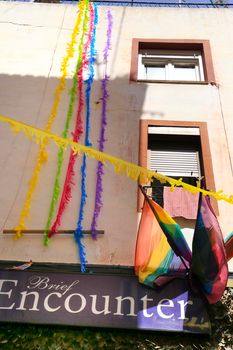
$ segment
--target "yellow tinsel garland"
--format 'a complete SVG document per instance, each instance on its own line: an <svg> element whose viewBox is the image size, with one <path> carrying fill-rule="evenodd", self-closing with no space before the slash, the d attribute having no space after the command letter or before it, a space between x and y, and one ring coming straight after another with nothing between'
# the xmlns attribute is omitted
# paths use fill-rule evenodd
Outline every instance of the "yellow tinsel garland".
<svg viewBox="0 0 233 350"><path fill-rule="evenodd" d="M23 131L26 137L40 145L47 144L50 139L59 147L61 147L65 150L69 146L75 154L84 153L95 159L104 163L108 162L114 166L116 173L128 176L131 179L135 181L139 180L142 183L150 181L154 178L158 179L161 183L169 183L172 187L181 186L193 194L199 192L213 197L217 200L223 200L229 203L233 204L233 195L228 196L224 194L222 190L217 192L204 190L203 188L193 186L183 182L182 179L177 180L139 166L108 154L83 145L75 142L70 139L66 139L54 134L26 124L0 114L0 121L10 124L14 132L17 133Z"/></svg>

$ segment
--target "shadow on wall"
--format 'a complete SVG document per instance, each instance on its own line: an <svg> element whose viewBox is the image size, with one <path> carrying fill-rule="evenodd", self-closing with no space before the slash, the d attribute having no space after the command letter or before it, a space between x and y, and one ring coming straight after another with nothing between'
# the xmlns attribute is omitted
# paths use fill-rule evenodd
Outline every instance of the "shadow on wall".
<svg viewBox="0 0 233 350"><path fill-rule="evenodd" d="M139 123L146 91L146 84L129 83L129 76L119 78L108 81L107 89L109 96L107 104L107 122L105 138L105 152L134 163L138 163ZM21 134L14 136L7 125L0 123L0 179L0 199L2 204L0 211L0 229L11 228L18 223L19 215L26 193L28 184L35 164L39 146L27 139ZM46 125L54 99L54 91L60 79L30 76L8 75L0 75L0 113L44 130ZM107 166L105 170L104 183L104 205L101 222L104 227L105 217L110 217L114 211L113 225L119 225L127 213L130 220L134 220L131 224L131 229L135 234L137 225L136 205L137 199L137 185L125 177L116 175L111 166ZM46 220L56 171L57 157L57 147L50 143L48 148L49 159L40 175L39 182L32 201L30 228L43 228ZM102 110L102 102L101 79L93 83L91 95L91 119L90 138L94 148L98 149L100 134ZM72 86L72 79L68 79L67 84L59 105L57 117L50 132L61 135L64 128L70 97L69 92ZM67 229L74 229L76 218L72 220L72 210L78 213L80 194L80 169L81 161L78 161L76 166L77 174L74 182L79 185L73 196L69 210L65 217ZM90 161L87 179L88 201L87 206L91 202L89 209L84 221L88 221L89 212L93 212L93 206L95 187L96 161ZM75 102L73 117L68 137L72 137L71 131L74 127L79 99ZM62 181L64 181L65 171L69 155L67 151L66 157L63 168ZM85 106L82 115L85 134ZM79 142L84 144L84 136ZM85 89L83 99L85 100Z"/></svg>

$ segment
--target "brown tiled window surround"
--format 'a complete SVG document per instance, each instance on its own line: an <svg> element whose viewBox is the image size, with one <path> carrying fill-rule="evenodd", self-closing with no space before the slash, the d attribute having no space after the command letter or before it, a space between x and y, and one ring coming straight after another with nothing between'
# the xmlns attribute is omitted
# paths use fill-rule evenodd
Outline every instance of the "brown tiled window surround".
<svg viewBox="0 0 233 350"><path fill-rule="evenodd" d="M175 127L198 128L199 130L200 145L201 151L202 174L205 179L206 188L215 191L215 187L213 170L208 135L207 128L207 124L204 122L177 121L170 121L140 120L140 131L139 154L139 165L143 167L148 167L148 147L149 135L148 133L149 127L157 126L158 127ZM141 210L143 203L143 197L139 190L138 199L138 211L142 211ZM211 199L214 210L217 216L218 212L217 200ZM156 143L156 134L152 136L155 137L155 145ZM148 185L147 183L142 185Z"/></svg>
<svg viewBox="0 0 233 350"><path fill-rule="evenodd" d="M141 82L141 81L150 82L180 83L185 83L208 84L216 84L215 79L212 60L211 53L210 44L208 40L186 40L152 39L142 39L134 38L132 42L131 64L130 73L130 81ZM169 80L144 80L138 79L138 57L140 50L158 50L185 51L197 51L201 53L203 65L203 71L204 77L203 81L195 81Z"/></svg>

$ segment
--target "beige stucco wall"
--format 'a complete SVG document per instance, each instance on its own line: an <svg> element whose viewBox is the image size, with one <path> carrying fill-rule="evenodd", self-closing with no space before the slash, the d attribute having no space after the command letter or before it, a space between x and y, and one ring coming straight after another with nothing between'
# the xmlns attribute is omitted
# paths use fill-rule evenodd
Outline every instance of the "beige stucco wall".
<svg viewBox="0 0 233 350"><path fill-rule="evenodd" d="M150 8L112 7L113 21L113 33L112 48L109 58L108 72L110 76L109 88L108 118L106 152L135 163L138 161L139 119L143 118L167 120L207 121L208 129L215 178L216 188L228 194L233 194L232 164L233 160L233 125L231 121L233 117L233 82L233 47L230 36L233 31L233 9ZM0 2L0 113L38 127L44 128L52 106L54 90L59 80L59 68L76 19L77 9L74 5L20 3ZM42 236L38 234L26 235L21 239L15 241L11 235L2 234L3 229L13 228L18 222L20 213L38 150L38 146L26 139L21 135L14 136L7 125L1 124L0 129L0 241L0 258L10 260L25 260L78 263L77 249L72 236L62 234L53 238L48 247L43 247ZM210 39L214 69L218 86L206 85L129 83L129 75L132 38L191 39ZM116 175L110 165L105 168L103 206L98 227L106 232L95 242L89 237L85 238L88 262L127 265L133 264L135 242L137 230L138 216L136 205L137 195L137 185L124 176ZM30 217L27 221L27 229L43 229L46 223L56 167L57 147L51 143L48 148L49 159L42 172L32 203ZM97 148L101 111L100 96L100 82L103 77L102 51L105 44L107 21L106 15L108 8L101 6L99 10L99 23L97 31L97 47L98 55L95 80L92 96L92 122L91 133L93 146ZM78 215L80 192L80 160L76 165L77 175L72 200L62 222L62 229L74 229ZM87 176L88 195L83 229L89 229L93 213L96 161L89 159ZM72 74L75 64L73 59L70 68L70 74L67 84L52 131L61 135L69 101L68 91L72 83ZM224 202L219 202L219 219L224 235L228 234L233 228L232 205Z"/></svg>

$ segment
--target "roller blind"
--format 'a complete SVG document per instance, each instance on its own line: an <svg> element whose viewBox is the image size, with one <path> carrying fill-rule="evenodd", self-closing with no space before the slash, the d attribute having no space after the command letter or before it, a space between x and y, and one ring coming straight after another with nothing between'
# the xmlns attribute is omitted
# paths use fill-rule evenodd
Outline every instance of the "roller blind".
<svg viewBox="0 0 233 350"><path fill-rule="evenodd" d="M200 170L199 153L196 149L190 150L172 150L148 150L149 168L153 171L164 174L164 175L173 176L200 177Z"/></svg>

